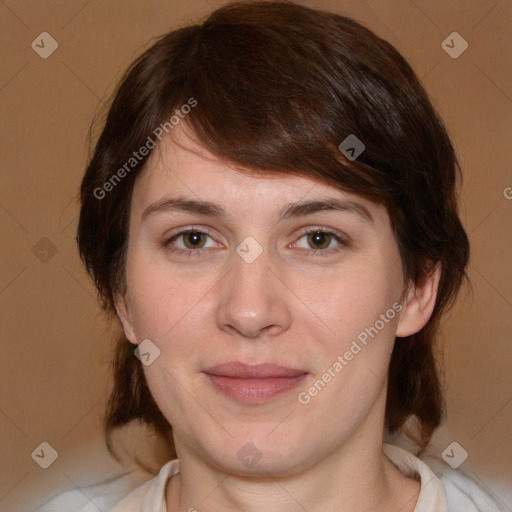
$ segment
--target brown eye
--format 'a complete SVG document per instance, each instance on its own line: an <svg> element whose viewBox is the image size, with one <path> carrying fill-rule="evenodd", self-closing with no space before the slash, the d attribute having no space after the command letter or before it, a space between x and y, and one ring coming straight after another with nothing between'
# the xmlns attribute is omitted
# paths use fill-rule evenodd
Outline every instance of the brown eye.
<svg viewBox="0 0 512 512"><path fill-rule="evenodd" d="M307 237L308 242L312 248L317 249L325 249L329 246L332 239L332 235L328 233L320 231L308 233Z"/></svg>
<svg viewBox="0 0 512 512"><path fill-rule="evenodd" d="M181 235L179 235L183 237L183 241L185 246L190 249L195 249L204 247L206 240L207 234L196 231L191 231Z"/></svg>
<svg viewBox="0 0 512 512"><path fill-rule="evenodd" d="M330 231L319 228L312 228L302 232L294 246L309 252L311 256L330 256L350 246L350 240L345 234Z"/></svg>
<svg viewBox="0 0 512 512"><path fill-rule="evenodd" d="M221 244L216 243L212 236L205 229L204 231L197 228L187 228L176 234L166 241L164 243L165 248L171 252L185 256L200 256L204 255L213 249L217 249L221 247Z"/></svg>

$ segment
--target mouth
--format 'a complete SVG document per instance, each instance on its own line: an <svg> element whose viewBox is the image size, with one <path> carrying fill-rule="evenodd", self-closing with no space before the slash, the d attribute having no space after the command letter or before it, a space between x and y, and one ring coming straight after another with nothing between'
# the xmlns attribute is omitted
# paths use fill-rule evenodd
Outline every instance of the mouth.
<svg viewBox="0 0 512 512"><path fill-rule="evenodd" d="M215 389L224 395L237 401L250 404L262 404L298 386L308 374L308 372L271 363L249 365L238 362L228 362L213 367L203 371Z"/></svg>

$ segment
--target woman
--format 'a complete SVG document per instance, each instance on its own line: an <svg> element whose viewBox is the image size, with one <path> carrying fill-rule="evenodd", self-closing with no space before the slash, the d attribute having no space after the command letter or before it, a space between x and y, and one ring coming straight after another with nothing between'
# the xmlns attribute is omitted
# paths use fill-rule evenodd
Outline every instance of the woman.
<svg viewBox="0 0 512 512"><path fill-rule="evenodd" d="M412 69L392 46L349 18L285 2L240 2L217 9L203 24L186 27L163 36L130 67L118 88L81 186L82 205L77 239L82 258L99 291L105 311L118 317L124 330L115 355L115 381L105 422L108 442L114 429L139 419L172 443L177 457L162 468L160 474L122 499L112 511L260 510L417 511L500 510L467 478L454 490L449 471L441 480L416 456L382 441L385 435L405 434L418 444L420 456L443 417L444 403L433 349L439 323L466 276L470 245L457 214L458 163L446 131Z"/></svg>

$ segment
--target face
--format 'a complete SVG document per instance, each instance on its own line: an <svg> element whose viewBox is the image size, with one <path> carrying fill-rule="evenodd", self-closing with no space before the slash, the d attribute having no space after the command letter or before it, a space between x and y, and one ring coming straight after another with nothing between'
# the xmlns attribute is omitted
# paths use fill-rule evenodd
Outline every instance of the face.
<svg viewBox="0 0 512 512"><path fill-rule="evenodd" d="M127 293L117 298L117 310L128 339L136 345L149 338L152 362L143 368L154 399L173 428L177 447L200 455L205 462L226 471L244 473L271 471L276 476L309 467L362 431L367 435L382 436L387 369L396 335L407 335L417 327L404 300L404 285L398 248L385 208L358 195L344 192L311 177L241 172L220 161L180 131L175 145L169 138L151 156L134 189L131 207L126 272Z"/></svg>

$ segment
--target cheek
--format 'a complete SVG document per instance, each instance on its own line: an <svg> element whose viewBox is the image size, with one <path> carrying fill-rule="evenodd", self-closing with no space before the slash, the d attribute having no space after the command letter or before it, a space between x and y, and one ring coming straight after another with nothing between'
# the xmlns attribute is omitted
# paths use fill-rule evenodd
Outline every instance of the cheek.
<svg viewBox="0 0 512 512"><path fill-rule="evenodd" d="M345 280L342 289L338 289L333 283L330 293L330 299L319 314L334 334L319 340L318 347L321 355L315 365L317 372L298 397L312 424L331 418L334 438L337 430L356 426L366 413L380 392L387 378L390 357L394 344L396 327L401 306L397 299L399 295L391 282L369 272L365 274L359 274L360 279Z"/></svg>
<svg viewBox="0 0 512 512"><path fill-rule="evenodd" d="M316 314L325 322L340 348L377 323L378 330L387 332L393 329L397 321L397 316L393 304L400 298L400 290L399 283L391 272L386 273L381 266L374 267L367 265L362 268L354 268L348 269L334 279L325 282L323 287L311 287L308 292L308 298L314 306ZM383 321L381 315L385 315Z"/></svg>
<svg viewBox="0 0 512 512"><path fill-rule="evenodd" d="M170 374L181 380L186 374L195 374L204 359L212 361L216 357L215 346L207 342L209 338L205 333L215 334L212 330L214 326L215 306L209 299L211 292L218 280L218 276L205 274L192 278L154 264L138 265L134 258L129 282L132 290L131 308L135 326L135 333L138 340L149 339L157 345L160 351L160 356L154 370L160 366L166 367L164 372L159 374L150 370L147 376L152 392L158 393L159 386L174 386L173 381L167 381Z"/></svg>
<svg viewBox="0 0 512 512"><path fill-rule="evenodd" d="M139 335L151 337L162 340L166 339L182 322L186 322L189 316L208 290L208 279L193 279L182 277L176 272L172 272L168 266L161 264L154 259L144 258L143 255L134 254L127 264L127 281L129 285L131 299L130 304L133 318Z"/></svg>

